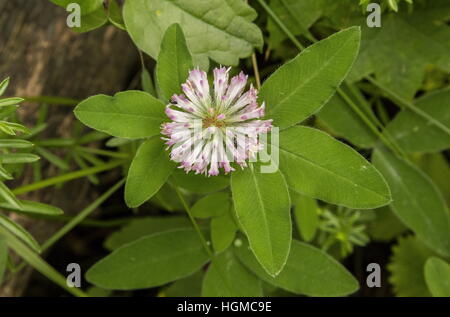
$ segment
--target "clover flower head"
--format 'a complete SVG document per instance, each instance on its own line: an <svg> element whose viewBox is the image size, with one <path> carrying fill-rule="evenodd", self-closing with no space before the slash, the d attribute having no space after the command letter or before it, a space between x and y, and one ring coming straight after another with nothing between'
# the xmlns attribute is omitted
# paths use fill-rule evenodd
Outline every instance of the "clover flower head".
<svg viewBox="0 0 450 317"><path fill-rule="evenodd" d="M187 80L181 87L184 94L172 96L171 101L166 107L166 114L172 122L162 124L162 133L165 137L166 143L171 150L170 155L171 160L178 162L186 172L193 171L197 174L212 176L218 175L221 168L226 173L236 170L231 165L235 163L243 168L247 166L246 160L254 159L259 151L263 149L263 145L260 140L261 134L266 133L272 129L272 120L260 120L264 115L265 104L259 106L257 102L257 90L252 86L244 93L248 76L242 72L229 80L229 68L221 67L214 69L213 92L210 92L211 88L206 73L198 69L191 70Z"/></svg>

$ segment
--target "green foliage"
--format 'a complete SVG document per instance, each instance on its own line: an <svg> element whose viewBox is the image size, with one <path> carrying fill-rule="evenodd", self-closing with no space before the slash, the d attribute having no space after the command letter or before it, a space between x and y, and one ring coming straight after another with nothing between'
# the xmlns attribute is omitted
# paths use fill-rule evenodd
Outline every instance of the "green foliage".
<svg viewBox="0 0 450 317"><path fill-rule="evenodd" d="M41 249L38 243L31 234L27 231L20 225L13 221L7 217L0 214L0 225L8 230L24 242L30 247L37 252L40 252Z"/></svg>
<svg viewBox="0 0 450 317"><path fill-rule="evenodd" d="M215 252L219 253L225 250L230 246L234 239L238 230L237 225L229 209L222 216L216 217L211 220L211 241Z"/></svg>
<svg viewBox="0 0 450 317"><path fill-rule="evenodd" d="M390 200L389 188L381 175L375 168L353 149L337 141L323 132L307 127L295 126L280 132L280 168L286 178L288 184L293 190L305 195L331 203L354 208L373 208L388 204Z"/></svg>
<svg viewBox="0 0 450 317"><path fill-rule="evenodd" d="M411 236L398 238L398 244L392 247L393 255L388 266L388 269L391 274L388 281L393 285L393 289L396 296L405 297L429 297L430 294L425 282L424 273L424 267L426 260L435 254L415 237Z"/></svg>
<svg viewBox="0 0 450 317"><path fill-rule="evenodd" d="M264 82L260 94L260 99L265 101L267 105L267 115L274 120L274 125L280 128L286 128L302 121L319 110L333 94L350 69L356 57L358 50L360 33L359 28L349 28L305 49L294 59L281 67Z"/></svg>
<svg viewBox="0 0 450 317"><path fill-rule="evenodd" d="M430 125L428 121L414 113L408 110L403 110L390 122L385 131L390 133L396 140L401 148L408 152L436 152L450 148L450 135L438 128L434 125ZM420 98L415 102L417 106L435 119L439 121L445 126L450 126L450 94L450 88L432 93Z"/></svg>
<svg viewBox="0 0 450 317"><path fill-rule="evenodd" d="M131 164L128 174L125 190L125 201L129 207L137 207L145 202L155 194L167 180L175 166L173 162L169 160L167 155L163 148L164 145L162 140L157 137L153 137L144 142L139 148Z"/></svg>
<svg viewBox="0 0 450 317"><path fill-rule="evenodd" d="M304 241L308 242L312 240L316 233L319 223L318 215L319 209L318 205L316 200L308 197L296 194L291 194L291 198L294 204L294 208L293 213L296 225L298 230Z"/></svg>
<svg viewBox="0 0 450 317"><path fill-rule="evenodd" d="M174 24L168 28L161 43L161 47L158 58L156 73L159 87L165 100L169 100L172 95L181 93L181 85L186 81L189 70L193 69L193 67L191 55L187 47L183 32L178 24Z"/></svg>
<svg viewBox="0 0 450 317"><path fill-rule="evenodd" d="M440 192L427 176L417 168L403 160L396 157L391 153L383 149L377 149L373 155L373 159L375 166L377 166L386 178L391 187L393 200L390 206L402 222L416 233L419 238L431 248L440 253L447 256L450 255L450 217L445 203Z"/></svg>
<svg viewBox="0 0 450 317"><path fill-rule="evenodd" d="M208 58L225 65L237 65L239 58L249 57L255 47L260 48L263 44L261 31L255 24L251 23L256 17L256 12L242 0L214 0L206 2L199 0L135 0L126 2L124 8L124 18L127 29L133 40L140 49L156 59L159 54L162 37L166 29L174 23L179 23L186 36L189 49L193 55L194 64L199 65L204 69L208 69Z"/></svg>
<svg viewBox="0 0 450 317"><path fill-rule="evenodd" d="M106 289L118 289L123 290L147 288L159 286L189 275L200 269L207 262L208 258L195 231L190 229L180 229L149 235L129 244L122 246L90 268L86 274L87 280L97 286Z"/></svg>
<svg viewBox="0 0 450 317"><path fill-rule="evenodd" d="M250 247L261 265L272 276L276 276L281 272L287 260L291 243L292 233L292 227L290 213L290 199L286 182L283 176L279 171L271 174L258 172L256 167L252 166L241 171L236 171L232 174L231 181L231 186L237 218L242 228L249 240ZM276 200L272 194L271 193L276 193Z"/></svg>
<svg viewBox="0 0 450 317"><path fill-rule="evenodd" d="M47 127L47 105L40 105L36 126L29 130L16 121L15 110L24 99L16 97L0 99L0 157L0 209L36 217L63 220L61 208L19 199L14 196L86 176L93 185L105 184L99 172L116 170L108 176L123 174L124 178L68 222L57 234L40 246L28 232L9 218L0 214L0 279L5 267L9 248L56 283L67 289L63 279L36 254L45 250L82 221L125 182L125 205L107 204L112 211L107 220L85 220L88 225L110 226L109 217L125 214L125 219L117 219L121 227L107 238L104 245L111 253L91 267L85 276L93 286L87 295L115 296L111 290L131 290L158 287L158 296L255 296L269 295L346 296L358 290L357 280L337 261L349 256L357 245L362 253L371 251L368 238L386 244L398 238L388 269L395 296L448 296L449 264L438 256L450 257L450 216L447 209L450 199L448 151L450 144L450 58L449 0L417 1L381 0L381 27L369 28L366 22L368 0L278 0L249 2L240 0L128 0L124 2L96 0L50 0L64 9L72 1L81 5L82 27L74 31L86 32L107 24L126 32L140 51L141 69L129 86L133 90L139 80L143 91L127 90L113 96L95 95L80 102L64 97L26 97L27 101L76 106L74 113L81 123L97 131L84 134L79 123L68 139L43 139L42 133ZM264 174L261 169L265 160L261 156L242 168L233 163L234 170L228 175L206 177L176 169L165 148L160 126L169 120L163 110L173 94L182 94L181 86L193 68L208 70L210 66L240 66L229 73L235 75L242 69L259 91L258 104L266 104L265 120L271 119L280 136L272 134L268 143L262 141L279 170ZM4 182L24 173L22 163L32 163L35 182L12 191ZM62 174L42 180L41 168L49 164ZM8 84L8 78L0 84L0 95L4 93ZM81 291L68 289L75 296L85 296ZM33 150L45 160L42 164ZM80 170L69 172L74 164ZM292 231L292 216L297 230ZM334 138L344 138L348 145Z"/></svg>
<svg viewBox="0 0 450 317"><path fill-rule="evenodd" d="M234 254L230 251L223 253L216 258L209 267L203 281L202 292L202 296L213 297L258 297L262 296L262 292L261 281L244 267L236 258Z"/></svg>
<svg viewBox="0 0 450 317"><path fill-rule="evenodd" d="M320 244L325 251L337 245L340 257L344 258L353 252L354 246L364 246L369 242L369 238L365 232L366 227L365 223L367 220L362 215L360 211L351 210L351 209L338 208L337 213L334 213L329 210L322 210L320 216L320 224L321 234L319 237Z"/></svg>
<svg viewBox="0 0 450 317"><path fill-rule="evenodd" d="M104 132L116 137L125 138L144 138L159 134L160 125L165 119L164 106L161 102L145 92L139 91L128 91L121 92L112 97L104 95L97 95L89 98L78 104L74 111L76 117L84 124L99 131Z"/></svg>
<svg viewBox="0 0 450 317"><path fill-rule="evenodd" d="M104 244L107 249L114 250L124 245L137 240L142 237L161 232L177 229L186 228L190 228L191 225L186 217L178 216L170 216L166 217L150 217L140 218L132 220L126 225L119 230L110 235Z"/></svg>
<svg viewBox="0 0 450 317"><path fill-rule="evenodd" d="M204 218L217 217L221 216L229 211L230 207L230 198L228 194L223 192L212 194L204 197L199 200L192 206L191 211L193 216L197 218Z"/></svg>
<svg viewBox="0 0 450 317"><path fill-rule="evenodd" d="M262 279L267 282L281 288L293 293L311 296L341 296L350 294L354 292L358 289L358 283L354 277L338 262L324 252L309 245L293 240L289 257L284 270L280 274L275 277L269 276L260 265L245 244L235 248L236 253L245 266Z"/></svg>
<svg viewBox="0 0 450 317"><path fill-rule="evenodd" d="M3 280L4 273L6 269L8 258L8 250L7 245L5 240L1 235L0 238L0 286Z"/></svg>
<svg viewBox="0 0 450 317"><path fill-rule="evenodd" d="M450 265L446 262L436 257L430 257L425 264L425 279L429 289L432 295L436 297L450 297Z"/></svg>
<svg viewBox="0 0 450 317"><path fill-rule="evenodd" d="M450 60L447 53L450 48L450 28L441 22L447 21L450 11L450 3L445 0L426 1L425 5L416 5L412 13L406 10L396 13L387 13L382 16L382 28L368 28L365 22L365 17L356 18L357 23L362 26L362 32L361 51L350 76L352 80L357 80L369 74L374 73L377 79L403 97L411 99L419 88L422 82L427 64L432 64L446 71L450 71Z"/></svg>

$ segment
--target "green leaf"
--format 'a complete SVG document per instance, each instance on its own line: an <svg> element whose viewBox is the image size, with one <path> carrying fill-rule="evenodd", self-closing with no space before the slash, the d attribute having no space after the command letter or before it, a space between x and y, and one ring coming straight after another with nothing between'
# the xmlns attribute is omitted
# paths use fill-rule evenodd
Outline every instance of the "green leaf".
<svg viewBox="0 0 450 317"><path fill-rule="evenodd" d="M38 243L30 233L21 226L7 217L1 214L0 215L0 226L2 226L8 230L20 239L27 244L34 250L39 253L41 249Z"/></svg>
<svg viewBox="0 0 450 317"><path fill-rule="evenodd" d="M234 254L230 251L218 255L209 267L204 277L202 289L202 296L207 297L262 297L262 288L260 280L250 272L236 259Z"/></svg>
<svg viewBox="0 0 450 317"><path fill-rule="evenodd" d="M2 96L6 90L9 84L10 79L9 78L9 77L5 79L0 83L0 96Z"/></svg>
<svg viewBox="0 0 450 317"><path fill-rule="evenodd" d="M450 182L448 181L450 178L450 164L443 153L435 153L433 154L427 154L419 156L416 160L417 164L432 180L439 188L441 192L446 200L448 207L450 203Z"/></svg>
<svg viewBox="0 0 450 317"><path fill-rule="evenodd" d="M351 108L341 96L335 95L330 100L317 114L318 121L323 124L332 131L333 135L347 139L350 142L360 148L369 148L373 147L377 139L373 132L369 129L367 125ZM355 104L360 105L356 101Z"/></svg>
<svg viewBox="0 0 450 317"><path fill-rule="evenodd" d="M222 192L212 194L204 197L200 199L192 206L191 211L193 216L197 218L204 218L202 219L213 217L217 217L222 215L228 211L230 207L230 198L228 193Z"/></svg>
<svg viewBox="0 0 450 317"><path fill-rule="evenodd" d="M425 279L428 287L431 293L435 297L450 297L450 265L443 260L436 257L431 257L426 261L425 266Z"/></svg>
<svg viewBox="0 0 450 317"><path fill-rule="evenodd" d="M0 107L4 107L17 105L25 100L22 98L16 97L12 97L10 98L0 99Z"/></svg>
<svg viewBox="0 0 450 317"><path fill-rule="evenodd" d="M35 252L6 229L5 229L0 226L0 234L6 241L10 249L11 249L25 261L35 269L44 275L56 284L63 288L68 292L76 296L86 296L82 291L76 288L72 288L67 285L67 279L52 267L46 262Z"/></svg>
<svg viewBox="0 0 450 317"><path fill-rule="evenodd" d="M141 84L143 91L144 91L154 96L158 96L157 95L153 82L153 81L151 76L146 68L143 68L141 74Z"/></svg>
<svg viewBox="0 0 450 317"><path fill-rule="evenodd" d="M249 240L250 246L259 262L271 276L276 276L283 268L286 262L288 256L291 243L291 235L292 229L290 211L290 197L284 177L279 171L270 174L257 172L256 167L252 166L242 170L238 170L232 173L231 180L231 185L234 204L238 221Z"/></svg>
<svg viewBox="0 0 450 317"><path fill-rule="evenodd" d="M90 31L100 27L104 25L108 20L108 15L103 5L103 0L49 0L53 3L66 9L69 4L75 3L80 5L81 12L81 20L80 27L73 27L72 29L77 32L82 33Z"/></svg>
<svg viewBox="0 0 450 317"><path fill-rule="evenodd" d="M75 115L81 122L90 127L99 131L104 132L116 137L127 138L144 138L153 136L159 134L161 123L168 118L164 115L164 104L147 93L140 91L126 91L118 93L112 97L104 95L98 95L90 97L78 104L74 111Z"/></svg>
<svg viewBox="0 0 450 317"><path fill-rule="evenodd" d="M374 210L374 215L376 218L369 222L367 230L373 239L379 241L387 242L392 240L408 230L402 222L398 218L389 206L385 206L378 209Z"/></svg>
<svg viewBox="0 0 450 317"><path fill-rule="evenodd" d="M200 269L208 260L208 256L195 230L189 229L181 229L171 231L163 232L144 237L134 242L122 246L90 268L86 274L86 279L91 283L99 287L107 289L127 290L149 288L162 285L190 275Z"/></svg>
<svg viewBox="0 0 450 317"><path fill-rule="evenodd" d="M69 163L58 156L52 153L44 148L40 147L36 147L36 152L52 164L58 167L62 170L69 170L70 168Z"/></svg>
<svg viewBox="0 0 450 317"><path fill-rule="evenodd" d="M390 206L395 213L406 226L414 231L421 240L431 248L444 255L450 255L450 217L448 213L447 208L440 192L425 174L417 168L410 164L398 158L391 153L384 149L376 149L373 154L373 159L374 164L382 173L385 177L392 191L393 202Z"/></svg>
<svg viewBox="0 0 450 317"><path fill-rule="evenodd" d="M129 224L126 225L119 230L110 235L105 242L105 247L109 250L114 250L124 245L137 240L140 238L156 233L163 232L175 229L186 228L191 228L192 225L187 217L181 216L173 217L169 216L167 217L148 217L131 220Z"/></svg>
<svg viewBox="0 0 450 317"><path fill-rule="evenodd" d="M356 26L337 33L305 49L295 58L281 67L265 81L261 89L259 98L267 104L267 117L272 118L274 125L282 129L303 121L316 112L332 97L336 89L347 75L356 57L359 46L360 30Z"/></svg>
<svg viewBox="0 0 450 317"><path fill-rule="evenodd" d="M366 21L366 16L362 17L360 13L355 11L357 15L356 20L347 18L340 20L344 22L349 21L351 25L358 24L362 26L362 37L360 54L349 76L349 80L354 81L358 80L369 74L374 73L378 81L402 97L411 100L422 84L427 65L433 65L445 71L450 71L450 57L448 53L450 49L450 27L445 23L450 13L450 3L446 0L434 0L421 3L416 2L413 10L403 10L397 13L384 13L382 19L382 27L368 28ZM337 4L343 9L345 5ZM338 27L343 27L341 23Z"/></svg>
<svg viewBox="0 0 450 317"><path fill-rule="evenodd" d="M133 160L129 169L125 189L125 201L128 206L134 208L142 204L152 197L161 187L166 181L175 167L175 164L169 159L167 154L164 149L164 142L157 136L149 139L140 146Z"/></svg>
<svg viewBox="0 0 450 317"><path fill-rule="evenodd" d="M115 26L123 30L127 30L124 24L123 16L122 15L122 11L121 7L116 0L111 0L109 1L108 12L108 18L111 23Z"/></svg>
<svg viewBox="0 0 450 317"><path fill-rule="evenodd" d="M450 148L450 135L446 133L435 125L430 123L422 117L409 110L403 110L389 123L386 129L396 140L399 146L406 152L436 152ZM426 95L417 100L416 106L423 111L445 126L450 126L450 89L446 89Z"/></svg>
<svg viewBox="0 0 450 317"><path fill-rule="evenodd" d="M203 271L198 272L193 274L187 277L176 281L166 288L159 293L158 296L165 297L201 297L201 291L203 276Z"/></svg>
<svg viewBox="0 0 450 317"><path fill-rule="evenodd" d="M173 94L181 94L181 84L185 82L188 76L189 70L193 69L192 58L190 53L187 47L183 32L179 25L180 24L174 24L167 29L162 40L161 47L158 58L156 73L158 83L164 99L169 100Z"/></svg>
<svg viewBox="0 0 450 317"><path fill-rule="evenodd" d="M8 256L8 250L7 246L6 241L1 235L0 238L0 285L2 284L3 280L4 272L6 271Z"/></svg>
<svg viewBox="0 0 450 317"><path fill-rule="evenodd" d="M230 182L230 178L226 176L220 175L213 177L206 177L203 175L198 175L190 173L188 174L182 170L176 169L172 175L173 182L178 186L191 192L199 194L206 194L218 191L228 187Z"/></svg>
<svg viewBox="0 0 450 317"><path fill-rule="evenodd" d="M198 0L134 0L125 2L124 11L124 19L128 32L138 47L155 59L158 57L163 34L168 27L175 23L179 23L185 34L188 46L193 56L194 64L206 69L208 64L208 57L220 64L229 65L237 65L240 58L251 56L254 47L262 48L263 42L261 30L254 24L250 22L256 18L256 12L242 0L212 0L208 1Z"/></svg>
<svg viewBox="0 0 450 317"><path fill-rule="evenodd" d="M297 228L304 241L308 242L312 240L314 237L318 228L319 223L318 214L317 212L319 207L318 206L316 200L302 195L297 195L294 207L294 217Z"/></svg>
<svg viewBox="0 0 450 317"><path fill-rule="evenodd" d="M25 140L15 139L0 139L0 148L13 148L18 149L29 148L33 147L33 143L30 142Z"/></svg>
<svg viewBox="0 0 450 317"><path fill-rule="evenodd" d="M21 208L16 208L18 207L8 202L0 202L0 208L1 208L22 213L34 214L54 216L56 215L60 215L64 213L62 209L54 206L38 202L23 200L19 200Z"/></svg>
<svg viewBox="0 0 450 317"><path fill-rule="evenodd" d="M393 290L396 296L403 297L429 297L430 294L425 282L424 273L424 264L429 257L435 254L414 236L409 236L407 237L399 237L398 244L392 247L392 252L393 254L387 267L390 273L389 281L393 286Z"/></svg>
<svg viewBox="0 0 450 317"><path fill-rule="evenodd" d="M231 210L227 210L222 216L216 217L211 220L211 239L213 247L216 253L219 253L225 250L230 246L234 239L238 228L231 214Z"/></svg>
<svg viewBox="0 0 450 317"><path fill-rule="evenodd" d="M308 127L296 126L280 132L280 168L290 187L298 193L331 203L348 207L365 209L379 207L387 204L391 201L389 188L380 173L364 158L352 148L338 141L321 131Z"/></svg>
<svg viewBox="0 0 450 317"><path fill-rule="evenodd" d="M32 163L37 161L41 158L40 157L36 155L27 153L11 153L7 154L0 154L0 163L5 164L15 164L28 163Z"/></svg>
<svg viewBox="0 0 450 317"><path fill-rule="evenodd" d="M342 296L351 294L358 290L358 282L339 262L324 252L312 246L293 240L289 257L284 269L278 276L274 277L269 276L258 263L245 244L235 248L236 253L243 264L263 280L275 286L296 294L312 296Z"/></svg>
<svg viewBox="0 0 450 317"><path fill-rule="evenodd" d="M177 195L176 191L174 190L173 186L169 185L169 182L166 182L152 198L150 202L156 205L161 207L167 211L172 212L179 211L183 211L184 209L183 205L179 199L174 199Z"/></svg>
<svg viewBox="0 0 450 317"><path fill-rule="evenodd" d="M0 167L0 177L5 178L3 179L9 180L13 179L13 177L6 169L1 166Z"/></svg>
<svg viewBox="0 0 450 317"><path fill-rule="evenodd" d="M0 197L12 206L13 206L19 210L22 208L21 204L12 191L1 181L0 182Z"/></svg>
<svg viewBox="0 0 450 317"><path fill-rule="evenodd" d="M305 35L308 39L312 39L308 30L319 17L321 17L323 4L321 0L304 1L300 0L270 0L270 6L273 11L293 35ZM286 35L273 20L269 18L268 20L267 27L269 34L268 42L271 47L274 48L278 47L287 37Z"/></svg>

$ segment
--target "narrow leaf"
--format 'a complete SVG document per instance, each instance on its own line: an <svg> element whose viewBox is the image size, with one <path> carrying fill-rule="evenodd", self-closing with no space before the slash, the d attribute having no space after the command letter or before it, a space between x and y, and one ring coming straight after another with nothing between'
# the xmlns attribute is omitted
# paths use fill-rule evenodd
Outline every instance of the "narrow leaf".
<svg viewBox="0 0 450 317"><path fill-rule="evenodd" d="M193 67L191 55L187 47L183 32L179 25L180 24L172 24L166 31L162 40L160 53L159 53L156 72L158 83L165 100L169 100L173 94L177 94L181 93L181 84L185 82L188 76L188 73Z"/></svg>
<svg viewBox="0 0 450 317"><path fill-rule="evenodd" d="M228 211L230 207L230 199L229 194L224 192L220 192L206 196L198 200L192 207L191 211L193 216L197 218L203 218L217 217L222 215Z"/></svg>
<svg viewBox="0 0 450 317"><path fill-rule="evenodd" d="M266 102L267 108L267 117L274 119L273 124L282 129L301 122L319 110L332 96L349 71L357 55L360 39L360 29L356 26L337 33L305 49L295 58L281 67L263 83L259 99Z"/></svg>
<svg viewBox="0 0 450 317"><path fill-rule="evenodd" d="M435 297L450 297L450 265L442 259L436 257L432 257L427 260L424 268L425 272L425 279L428 287L431 293Z"/></svg>
<svg viewBox="0 0 450 317"><path fill-rule="evenodd" d="M98 95L90 97L78 104L74 111L75 115L81 122L90 127L99 131L104 132L116 137L131 138L141 138L150 137L159 134L161 123L167 119L164 113L164 105L149 94L141 91L126 91L118 93L112 97L104 95Z"/></svg>
<svg viewBox="0 0 450 317"><path fill-rule="evenodd" d="M373 154L373 161L375 165L384 175L391 188L393 201L390 207L405 225L414 231L421 240L431 248L444 255L450 255L450 219L445 202L439 191L436 187L424 173L414 166L398 158L393 154L384 149L377 149Z"/></svg>
<svg viewBox="0 0 450 317"><path fill-rule="evenodd" d="M245 243L240 246L235 248L236 253L243 264L263 280L275 286L296 294L300 294L310 296L342 296L354 293L358 288L358 281L339 262L324 252L312 246L293 240L289 257L284 269L277 277L272 277L266 273L256 260Z"/></svg>
<svg viewBox="0 0 450 317"><path fill-rule="evenodd" d="M291 235L292 229L290 213L290 201L289 194L286 183L282 175L279 171L269 174L264 174L257 171L255 166L232 172L231 185L233 197L237 218L249 240L250 246L256 257L263 267L270 275L275 276L280 273L286 262L288 256L291 243Z"/></svg>
<svg viewBox="0 0 450 317"><path fill-rule="evenodd" d="M142 204L152 197L161 187L166 181L172 172L175 166L174 162L170 161L166 152L164 149L164 142L158 137L156 136L149 139L140 146L133 160L129 169L125 189L125 200L128 206L134 208Z"/></svg>
<svg viewBox="0 0 450 317"><path fill-rule="evenodd" d="M7 229L16 236L31 247L34 250L39 253L40 251L40 247L38 243L30 233L21 226L9 218L5 216L0 214L0 226L2 226Z"/></svg>
<svg viewBox="0 0 450 317"><path fill-rule="evenodd" d="M108 238L105 242L105 247L110 250L113 250L128 243L135 241L142 237L161 232L183 228L191 228L192 225L186 216L179 216L173 217L169 216L167 217L146 217L133 220L128 224L112 234Z"/></svg>
<svg viewBox="0 0 450 317"><path fill-rule="evenodd" d="M127 290L149 288L159 286L179 279L190 275L198 270L208 261L208 257L195 230L189 229L179 229L155 234L144 237L136 241L121 247L92 266L86 274L86 279L91 283L99 287L107 289Z"/></svg>
<svg viewBox="0 0 450 317"><path fill-rule="evenodd" d="M0 202L0 208L3 208L7 210L16 211L22 213L26 213L44 215L48 215L52 216L59 215L63 214L63 210L57 207L50 205L38 202L24 200L20 200L21 207L20 209L8 202Z"/></svg>
<svg viewBox="0 0 450 317"><path fill-rule="evenodd" d="M202 289L202 296L207 297L262 297L262 292L261 281L249 271L236 259L234 254L230 251L223 253L214 259L204 277Z"/></svg>
<svg viewBox="0 0 450 317"><path fill-rule="evenodd" d="M280 133L280 168L291 188L299 193L334 204L345 206L351 208L357 208L366 209L379 207L390 203L390 191L382 175L363 157L352 148L336 140L325 133L309 127L297 126L285 130Z"/></svg>
<svg viewBox="0 0 450 317"><path fill-rule="evenodd" d="M219 253L225 250L230 246L234 239L238 228L229 210L227 210L222 216L216 217L211 220L211 238L212 244L216 253Z"/></svg>

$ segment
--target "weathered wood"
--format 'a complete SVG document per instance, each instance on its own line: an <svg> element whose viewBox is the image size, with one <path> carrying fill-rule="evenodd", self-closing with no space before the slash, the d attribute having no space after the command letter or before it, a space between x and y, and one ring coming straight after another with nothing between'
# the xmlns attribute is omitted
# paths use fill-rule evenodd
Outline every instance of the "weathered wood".
<svg viewBox="0 0 450 317"><path fill-rule="evenodd" d="M7 96L37 96L42 95L63 96L81 99L94 94L101 93L111 94L126 88L138 65L138 53L125 32L109 26L84 34L77 34L66 26L66 11L45 0L0 0L0 79L10 75L11 83L6 93ZM23 197L28 199L52 203L64 209L67 214L77 213L95 197L95 190L87 190L89 185L84 181L78 181L64 186L62 190L46 189ZM74 119L71 106L51 106L49 113L49 127L46 132L49 137L69 137ZM0 288L0 296L20 296L27 284L31 271L28 267L19 274L6 277L6 281ZM57 224L29 219L21 216L11 215L29 230L40 241L44 241L58 228ZM33 126L38 105L24 103L19 112L27 126ZM55 170L47 166L44 171L46 177L51 177ZM31 179L25 177L21 182L25 183Z"/></svg>

